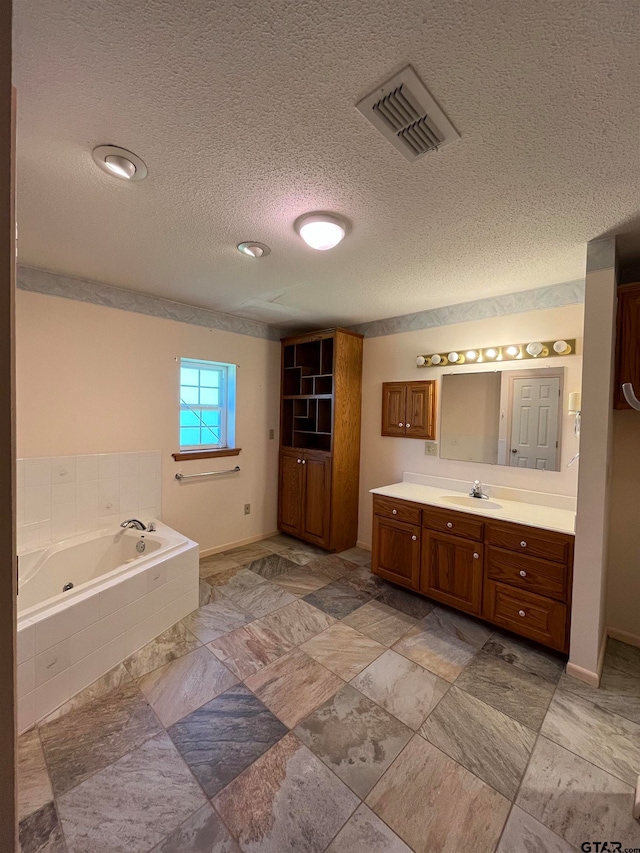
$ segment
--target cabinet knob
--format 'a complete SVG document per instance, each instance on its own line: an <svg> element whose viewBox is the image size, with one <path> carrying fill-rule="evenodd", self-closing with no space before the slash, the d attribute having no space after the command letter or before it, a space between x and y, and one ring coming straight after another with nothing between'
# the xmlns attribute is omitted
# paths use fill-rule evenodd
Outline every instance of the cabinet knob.
<svg viewBox="0 0 640 853"><path fill-rule="evenodd" d="M528 547L527 546L527 542L523 540L520 542L520 546L524 548Z"/></svg>
<svg viewBox="0 0 640 853"><path fill-rule="evenodd" d="M297 460L298 465L299 464L301 463L301 459L299 457Z"/></svg>
<svg viewBox="0 0 640 853"><path fill-rule="evenodd" d="M392 512L392 514L397 515L397 509L393 509Z"/></svg>
<svg viewBox="0 0 640 853"><path fill-rule="evenodd" d="M479 554L478 552L474 552L473 554L473 558L475 559L479 559Z"/></svg>
<svg viewBox="0 0 640 853"><path fill-rule="evenodd" d="M306 464L306 460L302 460L302 463L303 465Z"/></svg>
<svg viewBox="0 0 640 853"><path fill-rule="evenodd" d="M416 541L417 540L417 536L416 535L412 535L412 537L411 537L413 541Z"/></svg>
<svg viewBox="0 0 640 853"><path fill-rule="evenodd" d="M451 528L453 527L453 523L451 522L447 522L447 528Z"/></svg>
<svg viewBox="0 0 640 853"><path fill-rule="evenodd" d="M525 611L523 610L519 610L518 612L520 617L525 617L526 615Z"/></svg>
<svg viewBox="0 0 640 853"><path fill-rule="evenodd" d="M411 424L410 423L406 423L406 428L410 428Z"/></svg>
<svg viewBox="0 0 640 853"><path fill-rule="evenodd" d="M404 425L405 424L401 422L397 425L400 427L403 427Z"/></svg>
<svg viewBox="0 0 640 853"><path fill-rule="evenodd" d="M526 571L522 570L519 573L522 578L526 577L527 575Z"/></svg>

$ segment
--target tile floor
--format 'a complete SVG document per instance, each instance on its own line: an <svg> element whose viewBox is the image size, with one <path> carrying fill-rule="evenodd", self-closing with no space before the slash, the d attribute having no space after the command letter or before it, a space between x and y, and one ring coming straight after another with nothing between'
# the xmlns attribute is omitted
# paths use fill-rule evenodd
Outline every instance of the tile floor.
<svg viewBox="0 0 640 853"><path fill-rule="evenodd" d="M587 841L620 841L622 848L640 848L640 824L631 818L634 785L640 769L640 650L610 640L600 691L565 676L562 658L371 576L367 553L358 549L331 556L285 536L201 560L201 608L168 630L19 740L20 843L23 853L439 853L570 853Z"/></svg>

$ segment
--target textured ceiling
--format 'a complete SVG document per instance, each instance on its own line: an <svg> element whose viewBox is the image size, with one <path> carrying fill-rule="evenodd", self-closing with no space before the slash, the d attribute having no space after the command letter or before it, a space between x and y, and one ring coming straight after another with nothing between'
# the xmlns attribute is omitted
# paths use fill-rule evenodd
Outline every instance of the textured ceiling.
<svg viewBox="0 0 640 853"><path fill-rule="evenodd" d="M538 0L413 0L400 4L386 0L235 0L177 2L173 0L32 0L15 4L15 80L18 90L18 191L20 262L222 311L293 326L359 322L580 278L584 275L585 242L604 233L628 231L637 225L640 202L640 50L640 7L637 0ZM355 110L355 102L410 61L463 136L460 141L411 165ZM352 231L337 249L323 254L307 249L292 229L296 216L319 208L340 213L349 219ZM149 178L132 184L108 177L92 163L91 148L107 142L133 150L147 162ZM235 245L251 239L268 243L273 253L260 262L240 256Z"/></svg>

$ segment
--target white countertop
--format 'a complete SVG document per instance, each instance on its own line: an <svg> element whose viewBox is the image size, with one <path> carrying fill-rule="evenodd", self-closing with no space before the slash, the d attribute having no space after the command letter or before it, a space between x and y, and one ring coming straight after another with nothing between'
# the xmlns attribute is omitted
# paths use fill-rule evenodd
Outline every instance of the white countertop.
<svg viewBox="0 0 640 853"><path fill-rule="evenodd" d="M490 486L484 487L491 500L476 499L474 504L460 506L442 499L448 497L467 497L470 485L466 491L460 491L447 486L438 486L409 482L405 481L370 490L372 494L405 500L450 510L483 516L488 519L496 519L573 535L575 531L575 514L573 510L555 507L539 502L541 495L532 493L533 501L504 499L498 494L494 497ZM499 508L489 508L492 504L499 504Z"/></svg>

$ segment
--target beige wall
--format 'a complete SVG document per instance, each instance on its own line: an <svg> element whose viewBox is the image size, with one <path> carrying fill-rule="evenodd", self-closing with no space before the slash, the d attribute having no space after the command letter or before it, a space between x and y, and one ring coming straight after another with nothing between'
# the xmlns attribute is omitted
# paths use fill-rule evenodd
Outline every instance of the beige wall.
<svg viewBox="0 0 640 853"><path fill-rule="evenodd" d="M163 521L200 543L201 550L208 550L276 531L278 421L279 343L31 292L17 292L17 428L18 456L41 456L122 451L162 450ZM175 463L170 454L178 450L178 392L179 358L183 356L238 364L236 444L242 448L240 456ZM174 479L175 472L191 473L231 468L238 464L242 467L241 474L181 484ZM243 515L243 504L251 503L251 515ZM275 429L275 440L268 440L268 429Z"/></svg>
<svg viewBox="0 0 640 853"><path fill-rule="evenodd" d="M636 641L640 641L640 530L638 524L640 500L640 412L623 410L613 412L613 447L610 502L609 555L606 615L606 626L619 634L630 634Z"/></svg>
<svg viewBox="0 0 640 853"><path fill-rule="evenodd" d="M567 463L579 448L573 433L573 416L563 415L562 468L557 472L536 471L426 457L424 440L381 437L381 384L385 381L402 381L440 377L448 370L466 371L469 367L417 369L415 363L416 355L439 351L458 350L542 339L577 338L580 353L584 312L581 304L385 336L364 339L363 401L359 542L371 547L371 497L369 489L400 481L404 470L471 481L477 478L487 483L575 496L577 483L577 465L567 468ZM565 367L565 394L581 387L581 355L521 363L523 369L546 364ZM504 362L508 370L517 369L519 362ZM489 365L475 369L493 369Z"/></svg>

